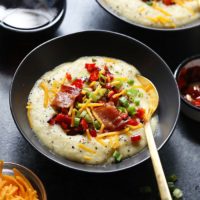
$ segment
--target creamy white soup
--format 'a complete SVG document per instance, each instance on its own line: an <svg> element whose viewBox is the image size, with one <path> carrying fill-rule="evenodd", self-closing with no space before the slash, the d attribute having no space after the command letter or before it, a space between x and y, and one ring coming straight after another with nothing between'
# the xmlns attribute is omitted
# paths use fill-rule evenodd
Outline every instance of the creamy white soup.
<svg viewBox="0 0 200 200"><path fill-rule="evenodd" d="M45 73L35 84L32 89L28 98L27 109L27 113L30 125L42 144L46 146L53 152L70 160L82 163L93 164L105 164L115 162L119 162L140 152L146 145L146 140L143 127L145 119L145 115L148 111L149 101L148 88L143 87L137 79L138 70L132 65L121 60L105 57L94 56L92 57L82 57L72 62L62 64L55 68ZM156 114L151 120L152 130L156 132L158 118Z"/></svg>
<svg viewBox="0 0 200 200"><path fill-rule="evenodd" d="M103 3L112 10L118 15L132 22L147 26L161 28L174 28L183 26L196 20L200 18L200 2L197 0L103 0Z"/></svg>

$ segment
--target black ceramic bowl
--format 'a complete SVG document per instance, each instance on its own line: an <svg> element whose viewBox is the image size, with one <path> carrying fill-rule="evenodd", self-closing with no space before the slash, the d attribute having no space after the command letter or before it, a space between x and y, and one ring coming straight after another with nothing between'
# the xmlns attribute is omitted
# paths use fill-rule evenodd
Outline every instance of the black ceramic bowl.
<svg viewBox="0 0 200 200"><path fill-rule="evenodd" d="M159 130L156 135L155 139L158 149L162 147L171 135L177 121L179 110L179 95L177 86L173 75L167 65L155 52L145 45L138 41L127 36L111 32L101 31L86 31L68 35L50 40L36 48L26 56L19 66L14 76L10 93L10 105L13 117L19 130L30 144L41 153L50 159L67 167L88 172L112 172L132 167L144 161L149 158L149 153L147 148L136 155L130 158L124 160L120 163L116 164L112 164L105 166L100 165L96 166L86 165L70 161L54 154L41 144L33 132L29 125L26 108L27 100L29 93L37 79L39 79L44 73L65 62L69 62L83 56L105 56L117 58L123 60L136 66L142 74L151 80L157 88L160 98L159 106L157 111L159 116Z"/></svg>
<svg viewBox="0 0 200 200"><path fill-rule="evenodd" d="M188 94L189 93L184 91L189 91L189 86L195 85L195 83L199 83L200 81L200 55L196 55L186 59L179 65L174 74L176 80L177 80L179 87L181 99L181 110L185 115L194 120L200 122L200 107L195 105L196 104L191 103L191 99L189 102L185 97L184 99L185 94L182 93L186 93ZM190 91L189 96L197 95L196 93L199 90L197 89L196 88L196 92L190 87ZM184 81L184 86L183 84Z"/></svg>
<svg viewBox="0 0 200 200"><path fill-rule="evenodd" d="M127 23L136 27L138 27L149 30L162 31L176 31L190 29L195 27L200 26L200 19L195 20L195 21L183 26L174 28L161 28L146 26L132 21L120 15L114 10L108 6L105 2L105 0L96 0L97 2L102 8L115 17Z"/></svg>
<svg viewBox="0 0 200 200"><path fill-rule="evenodd" d="M1 16L0 17L0 27L2 27L4 31L11 33L25 34L46 33L51 33L57 29L61 23L64 17L66 10L66 0L56 0L52 1L44 0L35 0L31 1L23 0L2 0L0 3Z"/></svg>

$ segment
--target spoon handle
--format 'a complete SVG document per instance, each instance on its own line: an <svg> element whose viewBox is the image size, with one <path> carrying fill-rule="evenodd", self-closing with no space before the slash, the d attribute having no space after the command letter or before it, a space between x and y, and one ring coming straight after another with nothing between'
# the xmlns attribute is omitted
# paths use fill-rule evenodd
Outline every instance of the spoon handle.
<svg viewBox="0 0 200 200"><path fill-rule="evenodd" d="M145 132L151 158L155 174L159 190L160 194L161 200L172 200L172 199L164 173L161 163L156 146L153 135L152 131L149 120L147 123L146 121L144 128L145 128Z"/></svg>

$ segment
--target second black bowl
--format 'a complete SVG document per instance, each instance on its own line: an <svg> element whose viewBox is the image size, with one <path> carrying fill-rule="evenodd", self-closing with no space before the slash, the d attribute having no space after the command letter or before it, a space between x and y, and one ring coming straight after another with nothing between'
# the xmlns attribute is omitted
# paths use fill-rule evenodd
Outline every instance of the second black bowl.
<svg viewBox="0 0 200 200"><path fill-rule="evenodd" d="M178 118L180 103L179 92L173 75L165 62L151 49L140 42L127 36L115 33L103 31L85 31L53 39L39 46L29 53L21 63L18 68L14 76L10 93L10 105L13 117L19 130L29 143L42 154L54 161L64 166L83 171L92 172L112 172L129 168L138 164L149 158L149 153L147 148L134 156L124 160L120 163L103 166L101 165L96 166L86 165L74 162L54 154L41 144L30 127L27 116L26 106L29 93L37 79L41 77L44 73L65 62L69 62L83 56L106 56L120 59L136 66L140 72L154 83L158 91L160 99L158 110L159 120L159 130L155 137L156 144L159 150L163 146L172 133Z"/></svg>

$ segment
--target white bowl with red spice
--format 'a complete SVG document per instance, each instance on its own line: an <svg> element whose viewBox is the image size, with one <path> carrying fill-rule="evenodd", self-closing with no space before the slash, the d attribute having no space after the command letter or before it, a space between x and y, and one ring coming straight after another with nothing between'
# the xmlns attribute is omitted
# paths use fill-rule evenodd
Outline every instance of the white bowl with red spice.
<svg viewBox="0 0 200 200"><path fill-rule="evenodd" d="M178 67L175 72L175 77L179 87L181 99L181 111L187 116L192 119L196 121L200 121L200 55L197 55L190 57L183 61Z"/></svg>

